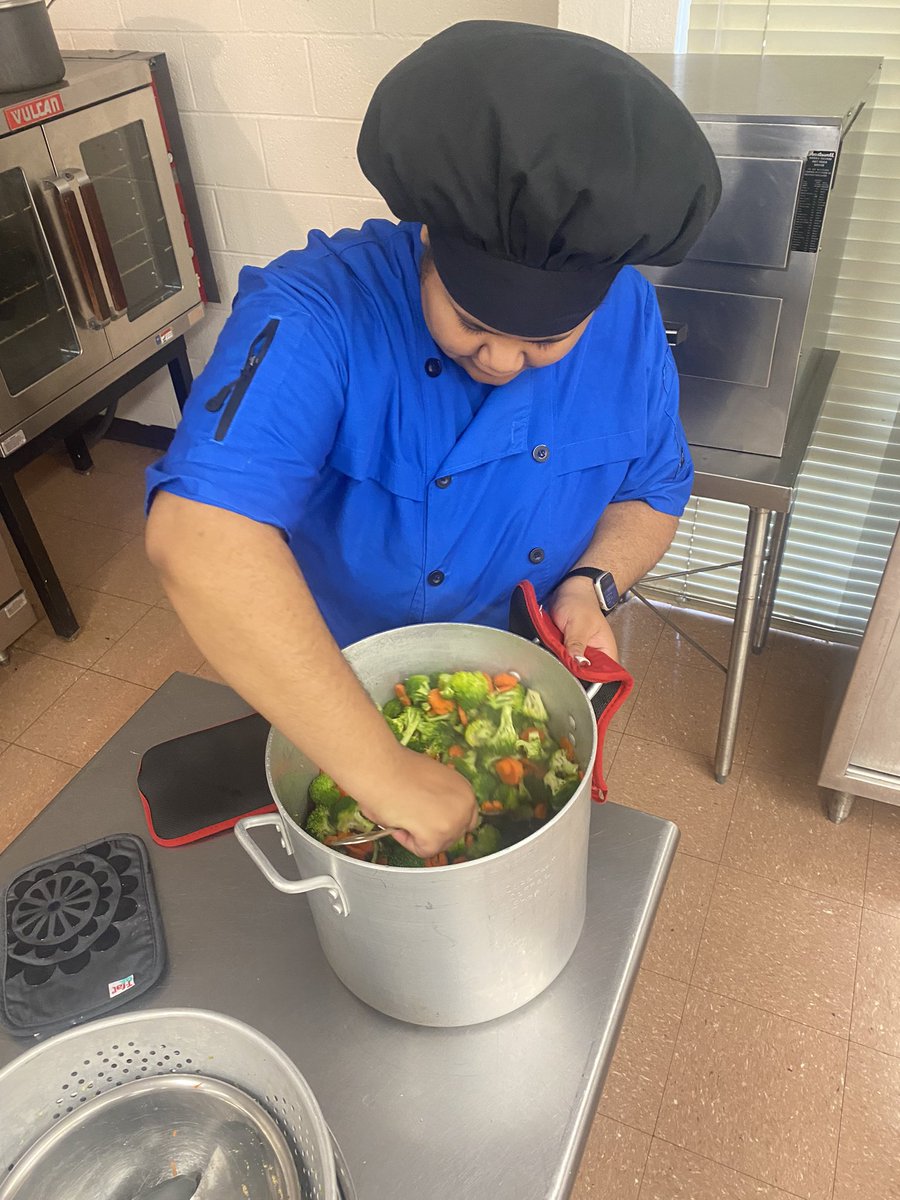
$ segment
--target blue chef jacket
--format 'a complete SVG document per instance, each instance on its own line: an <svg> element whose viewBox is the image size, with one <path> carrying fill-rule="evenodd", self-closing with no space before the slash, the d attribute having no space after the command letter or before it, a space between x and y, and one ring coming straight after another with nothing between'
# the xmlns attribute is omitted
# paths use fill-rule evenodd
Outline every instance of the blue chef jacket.
<svg viewBox="0 0 900 1200"><path fill-rule="evenodd" d="M422 315L419 284L420 226L371 220L359 231L311 235L307 249L288 253L263 269L245 267L229 321L203 374L197 379L170 450L148 473L148 500L160 489L244 515L283 530L325 619L340 646L382 630L425 621L464 621L506 628L509 596L518 580L530 578L539 596L546 595L583 552L603 511L613 501L641 500L661 512L680 516L690 493L692 466L678 414L678 380L652 288L636 270L623 269L575 348L557 364L528 371L496 389L477 383L442 353L430 336Z"/></svg>

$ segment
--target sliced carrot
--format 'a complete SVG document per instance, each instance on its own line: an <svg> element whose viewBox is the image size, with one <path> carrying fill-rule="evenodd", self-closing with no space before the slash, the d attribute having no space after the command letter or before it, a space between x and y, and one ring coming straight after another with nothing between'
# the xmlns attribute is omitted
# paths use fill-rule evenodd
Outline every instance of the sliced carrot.
<svg viewBox="0 0 900 1200"><path fill-rule="evenodd" d="M407 693L403 683L396 683L394 686L394 690L397 697L403 704L405 706L411 706L411 701Z"/></svg>
<svg viewBox="0 0 900 1200"><path fill-rule="evenodd" d="M575 762L575 750L573 742L566 736L564 736L559 739L559 746L564 752L568 760L571 762Z"/></svg>
<svg viewBox="0 0 900 1200"><path fill-rule="evenodd" d="M453 711L454 706L454 702L442 696L439 690L435 688L429 691L428 696L428 703L432 711L436 715L444 715Z"/></svg>
<svg viewBox="0 0 900 1200"><path fill-rule="evenodd" d="M508 757L499 759L493 764L495 772L502 783L513 786L518 786L522 781L524 774L524 768L522 762L516 758Z"/></svg>
<svg viewBox="0 0 900 1200"><path fill-rule="evenodd" d="M493 681L489 675L483 672L479 672L487 682L489 695L495 690Z"/></svg>
<svg viewBox="0 0 900 1200"><path fill-rule="evenodd" d="M480 806L480 808L483 813L496 813L501 812L505 809L501 800L489 800L484 802Z"/></svg>
<svg viewBox="0 0 900 1200"><path fill-rule="evenodd" d="M448 855L444 852L440 852L440 853L424 860L426 867L438 867L448 865Z"/></svg>
<svg viewBox="0 0 900 1200"><path fill-rule="evenodd" d="M356 859L365 860L369 860L372 853L372 843L359 843L361 844L349 845L342 847L348 855Z"/></svg>
<svg viewBox="0 0 900 1200"><path fill-rule="evenodd" d="M463 727L467 726L469 721L468 717L465 711L461 706L457 705L457 709L460 722Z"/></svg>
<svg viewBox="0 0 900 1200"><path fill-rule="evenodd" d="M454 865L462 863L468 861L465 856L458 856L453 858L452 862Z"/></svg>
<svg viewBox="0 0 900 1200"><path fill-rule="evenodd" d="M520 682L515 676L505 673L501 673L494 676L493 682L497 690L501 692L510 690L517 686Z"/></svg>
<svg viewBox="0 0 900 1200"><path fill-rule="evenodd" d="M540 802L534 806L534 816L537 820L542 821L546 820L548 815L548 809L547 804L543 802Z"/></svg>
<svg viewBox="0 0 900 1200"><path fill-rule="evenodd" d="M448 756L451 758L459 758L464 756L465 752L462 746L453 743L448 750Z"/></svg>
<svg viewBox="0 0 900 1200"><path fill-rule="evenodd" d="M528 727L522 730L521 737L524 740L528 740L531 735L537 735L542 744L546 739L546 732L535 727Z"/></svg>
<svg viewBox="0 0 900 1200"><path fill-rule="evenodd" d="M474 843L474 835L471 833L467 833L465 836L465 843L466 847L471 847Z"/></svg>

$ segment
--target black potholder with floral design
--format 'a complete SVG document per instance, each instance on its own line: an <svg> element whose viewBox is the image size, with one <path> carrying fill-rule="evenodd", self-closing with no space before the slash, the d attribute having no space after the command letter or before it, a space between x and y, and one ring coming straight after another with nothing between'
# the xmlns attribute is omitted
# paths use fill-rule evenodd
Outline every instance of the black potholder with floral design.
<svg viewBox="0 0 900 1200"><path fill-rule="evenodd" d="M164 937L146 847L138 837L121 833L30 864L2 888L2 953L3 975L0 990L0 1019L11 1032L21 1035L48 1035L107 1013L142 994L158 980L166 964Z"/></svg>

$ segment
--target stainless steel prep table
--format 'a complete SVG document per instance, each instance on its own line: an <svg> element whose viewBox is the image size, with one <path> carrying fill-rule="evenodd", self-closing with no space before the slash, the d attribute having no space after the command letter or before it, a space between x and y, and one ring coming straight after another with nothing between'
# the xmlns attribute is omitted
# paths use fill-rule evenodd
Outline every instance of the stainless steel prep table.
<svg viewBox="0 0 900 1200"><path fill-rule="evenodd" d="M594 806L586 927L572 960L552 987L520 1012L483 1026L434 1031L399 1023L366 1007L342 986L324 960L305 901L270 889L230 834L178 849L157 848L148 837L134 783L141 755L152 744L243 715L248 709L229 689L200 679L175 674L0 857L0 876L4 881L33 860L112 833L130 831L143 836L150 849L171 961L163 981L132 1007L208 1007L248 1022L277 1042L306 1075L348 1160L360 1200L552 1200L568 1197L678 838L675 825L618 805ZM29 1045L0 1032L0 1067Z"/></svg>

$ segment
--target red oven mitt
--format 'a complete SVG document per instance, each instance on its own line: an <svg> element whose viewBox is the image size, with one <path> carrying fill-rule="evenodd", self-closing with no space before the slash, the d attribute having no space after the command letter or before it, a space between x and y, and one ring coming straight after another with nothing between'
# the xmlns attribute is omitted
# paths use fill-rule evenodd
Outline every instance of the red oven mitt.
<svg viewBox="0 0 900 1200"><path fill-rule="evenodd" d="M586 663L575 658L566 649L559 629L538 601L532 583L523 580L515 588L510 601L509 624L510 631L529 640L537 642L557 657L574 676L585 684L601 684L591 700L597 719L598 742L592 777L592 799L601 802L607 798L607 788L603 771L603 750L606 731L613 716L626 700L634 685L634 680L628 671L599 649L587 646L585 653Z"/></svg>

